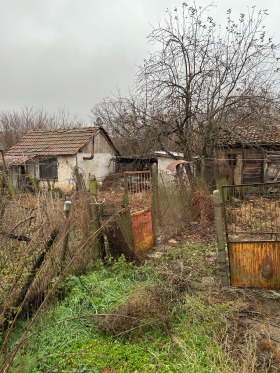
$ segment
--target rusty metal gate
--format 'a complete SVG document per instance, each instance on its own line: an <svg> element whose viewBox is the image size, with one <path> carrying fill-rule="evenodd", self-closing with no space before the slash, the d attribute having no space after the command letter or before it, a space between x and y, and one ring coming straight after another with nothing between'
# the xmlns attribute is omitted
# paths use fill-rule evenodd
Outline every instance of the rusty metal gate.
<svg viewBox="0 0 280 373"><path fill-rule="evenodd" d="M131 209L132 228L134 241L134 249L136 254L141 257L145 252L153 247L154 243L154 237L152 221L152 176L150 171L131 171L129 172L124 172L125 178L125 187L128 192L128 198Z"/></svg>
<svg viewBox="0 0 280 373"><path fill-rule="evenodd" d="M103 220L104 230L110 249L111 255L116 256L124 254L128 260L137 260L142 257L145 252L153 247L154 243L154 234L152 220L152 185L153 183L151 171L131 171L116 175L112 175L104 182L103 191L98 195L105 200L101 208L101 216ZM105 223L110 219L110 224Z"/></svg>
<svg viewBox="0 0 280 373"><path fill-rule="evenodd" d="M280 289L280 182L273 183L231 186L222 186L222 192L223 210L224 216L229 262L230 282L231 286L252 287L260 287L274 289Z"/></svg>

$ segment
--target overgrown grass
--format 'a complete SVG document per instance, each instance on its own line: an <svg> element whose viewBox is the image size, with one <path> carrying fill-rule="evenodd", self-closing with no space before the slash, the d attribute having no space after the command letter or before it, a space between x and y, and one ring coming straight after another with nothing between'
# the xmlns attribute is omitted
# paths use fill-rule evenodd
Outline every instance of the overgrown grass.
<svg viewBox="0 0 280 373"><path fill-rule="evenodd" d="M101 263L88 274L80 277L70 276L60 288L61 301L43 311L30 331L16 356L10 372L100 372L104 371L113 372L193 372L233 372L233 363L223 349L222 341L227 331L227 321L236 307L232 302L209 304L208 296L202 292L189 292L185 283L181 284L178 275L181 260L206 257L200 246L198 251L194 246L180 250L168 251L165 256L166 261L162 258L155 263L150 261L139 268L125 262L124 258L105 266ZM28 324L28 320L19 322L10 342L10 349L16 344ZM125 326L116 334L109 328L104 327L104 319L124 322ZM177 271L175 265L175 259L179 261ZM166 323L161 322L160 317L165 317ZM165 265L170 265L169 271L165 270ZM138 311L131 316L131 309ZM113 315L113 319L107 317Z"/></svg>

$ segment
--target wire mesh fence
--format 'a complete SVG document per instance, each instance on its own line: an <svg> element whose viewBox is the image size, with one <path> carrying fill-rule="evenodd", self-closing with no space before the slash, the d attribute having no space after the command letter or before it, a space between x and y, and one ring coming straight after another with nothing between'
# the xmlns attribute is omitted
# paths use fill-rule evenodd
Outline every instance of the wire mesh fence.
<svg viewBox="0 0 280 373"><path fill-rule="evenodd" d="M92 203L94 202L90 193L80 192L72 194L72 210L68 216L64 212L64 202L59 195L44 191L36 195L28 194L20 195L15 199L1 199L0 262L0 274L1 278L0 293L0 325L2 325L11 310L17 311L26 309L29 304L35 307L41 303L44 298L54 279L60 277L64 279L66 275L84 272L88 266L97 257L94 251L96 239L96 220L92 213Z"/></svg>
<svg viewBox="0 0 280 373"><path fill-rule="evenodd" d="M103 258L109 255L116 256L123 254L130 260L138 261L147 250L152 247L157 240L161 242L174 236L189 226L206 228L210 218L212 203L211 198L203 185L197 186L194 191L192 185L185 180L179 181L153 171L142 171L110 175L104 179L93 179L96 186L89 191L72 192L67 201L71 207L70 211L65 210L65 200L58 192L43 190L36 194L22 193L13 198L2 196L0 210L1 219L0 242L2 250L0 252L0 271L1 275L0 294L0 323L6 318L7 310L24 309L23 304L40 304L56 278L62 279L69 274L82 273L99 257Z"/></svg>
<svg viewBox="0 0 280 373"><path fill-rule="evenodd" d="M253 240L257 241L268 240L279 240L280 218L280 182L272 183L248 185L230 186L223 186L222 190L224 213L227 239L230 241L244 241Z"/></svg>
<svg viewBox="0 0 280 373"><path fill-rule="evenodd" d="M130 216L151 211L153 223L153 227L157 239L161 241L176 235L187 227L193 230L200 229L202 230L212 226L213 214L212 200L207 185L199 179L191 181L186 177L178 179L175 174L171 175L167 172L161 172L141 171L139 172L127 172L111 175L107 177L99 183L98 197L100 202L105 206L111 206L111 212L116 211L117 207L125 207L129 209ZM127 220L127 226L131 227L131 221Z"/></svg>

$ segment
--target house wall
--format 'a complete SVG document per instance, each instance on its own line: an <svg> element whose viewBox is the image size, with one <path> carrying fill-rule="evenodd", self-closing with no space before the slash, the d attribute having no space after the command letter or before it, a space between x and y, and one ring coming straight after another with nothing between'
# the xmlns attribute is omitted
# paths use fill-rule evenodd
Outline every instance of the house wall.
<svg viewBox="0 0 280 373"><path fill-rule="evenodd" d="M114 150L104 136L99 132L94 139L94 154L92 159L83 159L84 157L91 158L92 154L92 139L74 156L60 156L56 157L58 162L58 180L49 180L50 184L55 188L58 187L64 190L72 189L75 185L73 174L74 167L78 167L80 173L83 175L86 187L89 188L89 174L95 175L97 179L101 180L108 175L115 172L115 163L113 159L115 156ZM39 179L39 162L35 162L27 166L27 170L34 178ZM39 180L39 188L47 188L48 184L46 180ZM18 187L16 174L13 172L14 177L13 180L15 186Z"/></svg>
<svg viewBox="0 0 280 373"><path fill-rule="evenodd" d="M19 187L18 178L18 166L11 166L9 172L9 177L12 179L13 185L16 189L17 188Z"/></svg>
<svg viewBox="0 0 280 373"><path fill-rule="evenodd" d="M215 158L215 173L219 176L226 177L227 181L227 184L231 184L235 185L242 184L246 184L261 183L267 180L266 173L267 175L268 171L266 171L266 158L264 149L250 148L245 149L237 148L231 149L224 149L216 153ZM233 164L233 159L235 159L235 164Z"/></svg>
<svg viewBox="0 0 280 373"><path fill-rule="evenodd" d="M236 185L242 183L242 149L227 149L216 152L214 169L212 171L215 177L219 177L226 178L228 185Z"/></svg>
<svg viewBox="0 0 280 373"><path fill-rule="evenodd" d="M157 157L158 161L158 169L159 175L165 183L166 182L174 182L175 180L175 178L176 170L172 171L167 170L167 166L176 159L172 158L174 157L163 156L159 156L161 157Z"/></svg>
<svg viewBox="0 0 280 373"><path fill-rule="evenodd" d="M243 158L242 181L242 183L247 184L256 183L260 183L264 182L264 160L265 158L264 153L265 152L260 149L256 149L252 148L254 149L244 149Z"/></svg>
<svg viewBox="0 0 280 373"><path fill-rule="evenodd" d="M267 150L266 155L266 160L264 170L264 177L266 182L276 182L280 181L280 150Z"/></svg>
<svg viewBox="0 0 280 373"><path fill-rule="evenodd" d="M111 145L108 141L102 134L100 131L95 137L94 140L94 149L95 153L116 155L115 154L115 152Z"/></svg>

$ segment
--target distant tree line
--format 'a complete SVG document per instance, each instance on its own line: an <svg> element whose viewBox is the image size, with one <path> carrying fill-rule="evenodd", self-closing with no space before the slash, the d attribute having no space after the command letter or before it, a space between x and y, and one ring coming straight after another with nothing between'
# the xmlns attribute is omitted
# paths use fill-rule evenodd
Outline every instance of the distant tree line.
<svg viewBox="0 0 280 373"><path fill-rule="evenodd" d="M65 110L60 110L56 113L49 113L43 109L35 109L32 107L25 107L20 111L4 111L0 112L0 143L2 148L7 149L17 143L21 138L24 135L29 131L33 130L48 129L53 129L82 126L82 123L76 119L70 119L68 114Z"/></svg>

